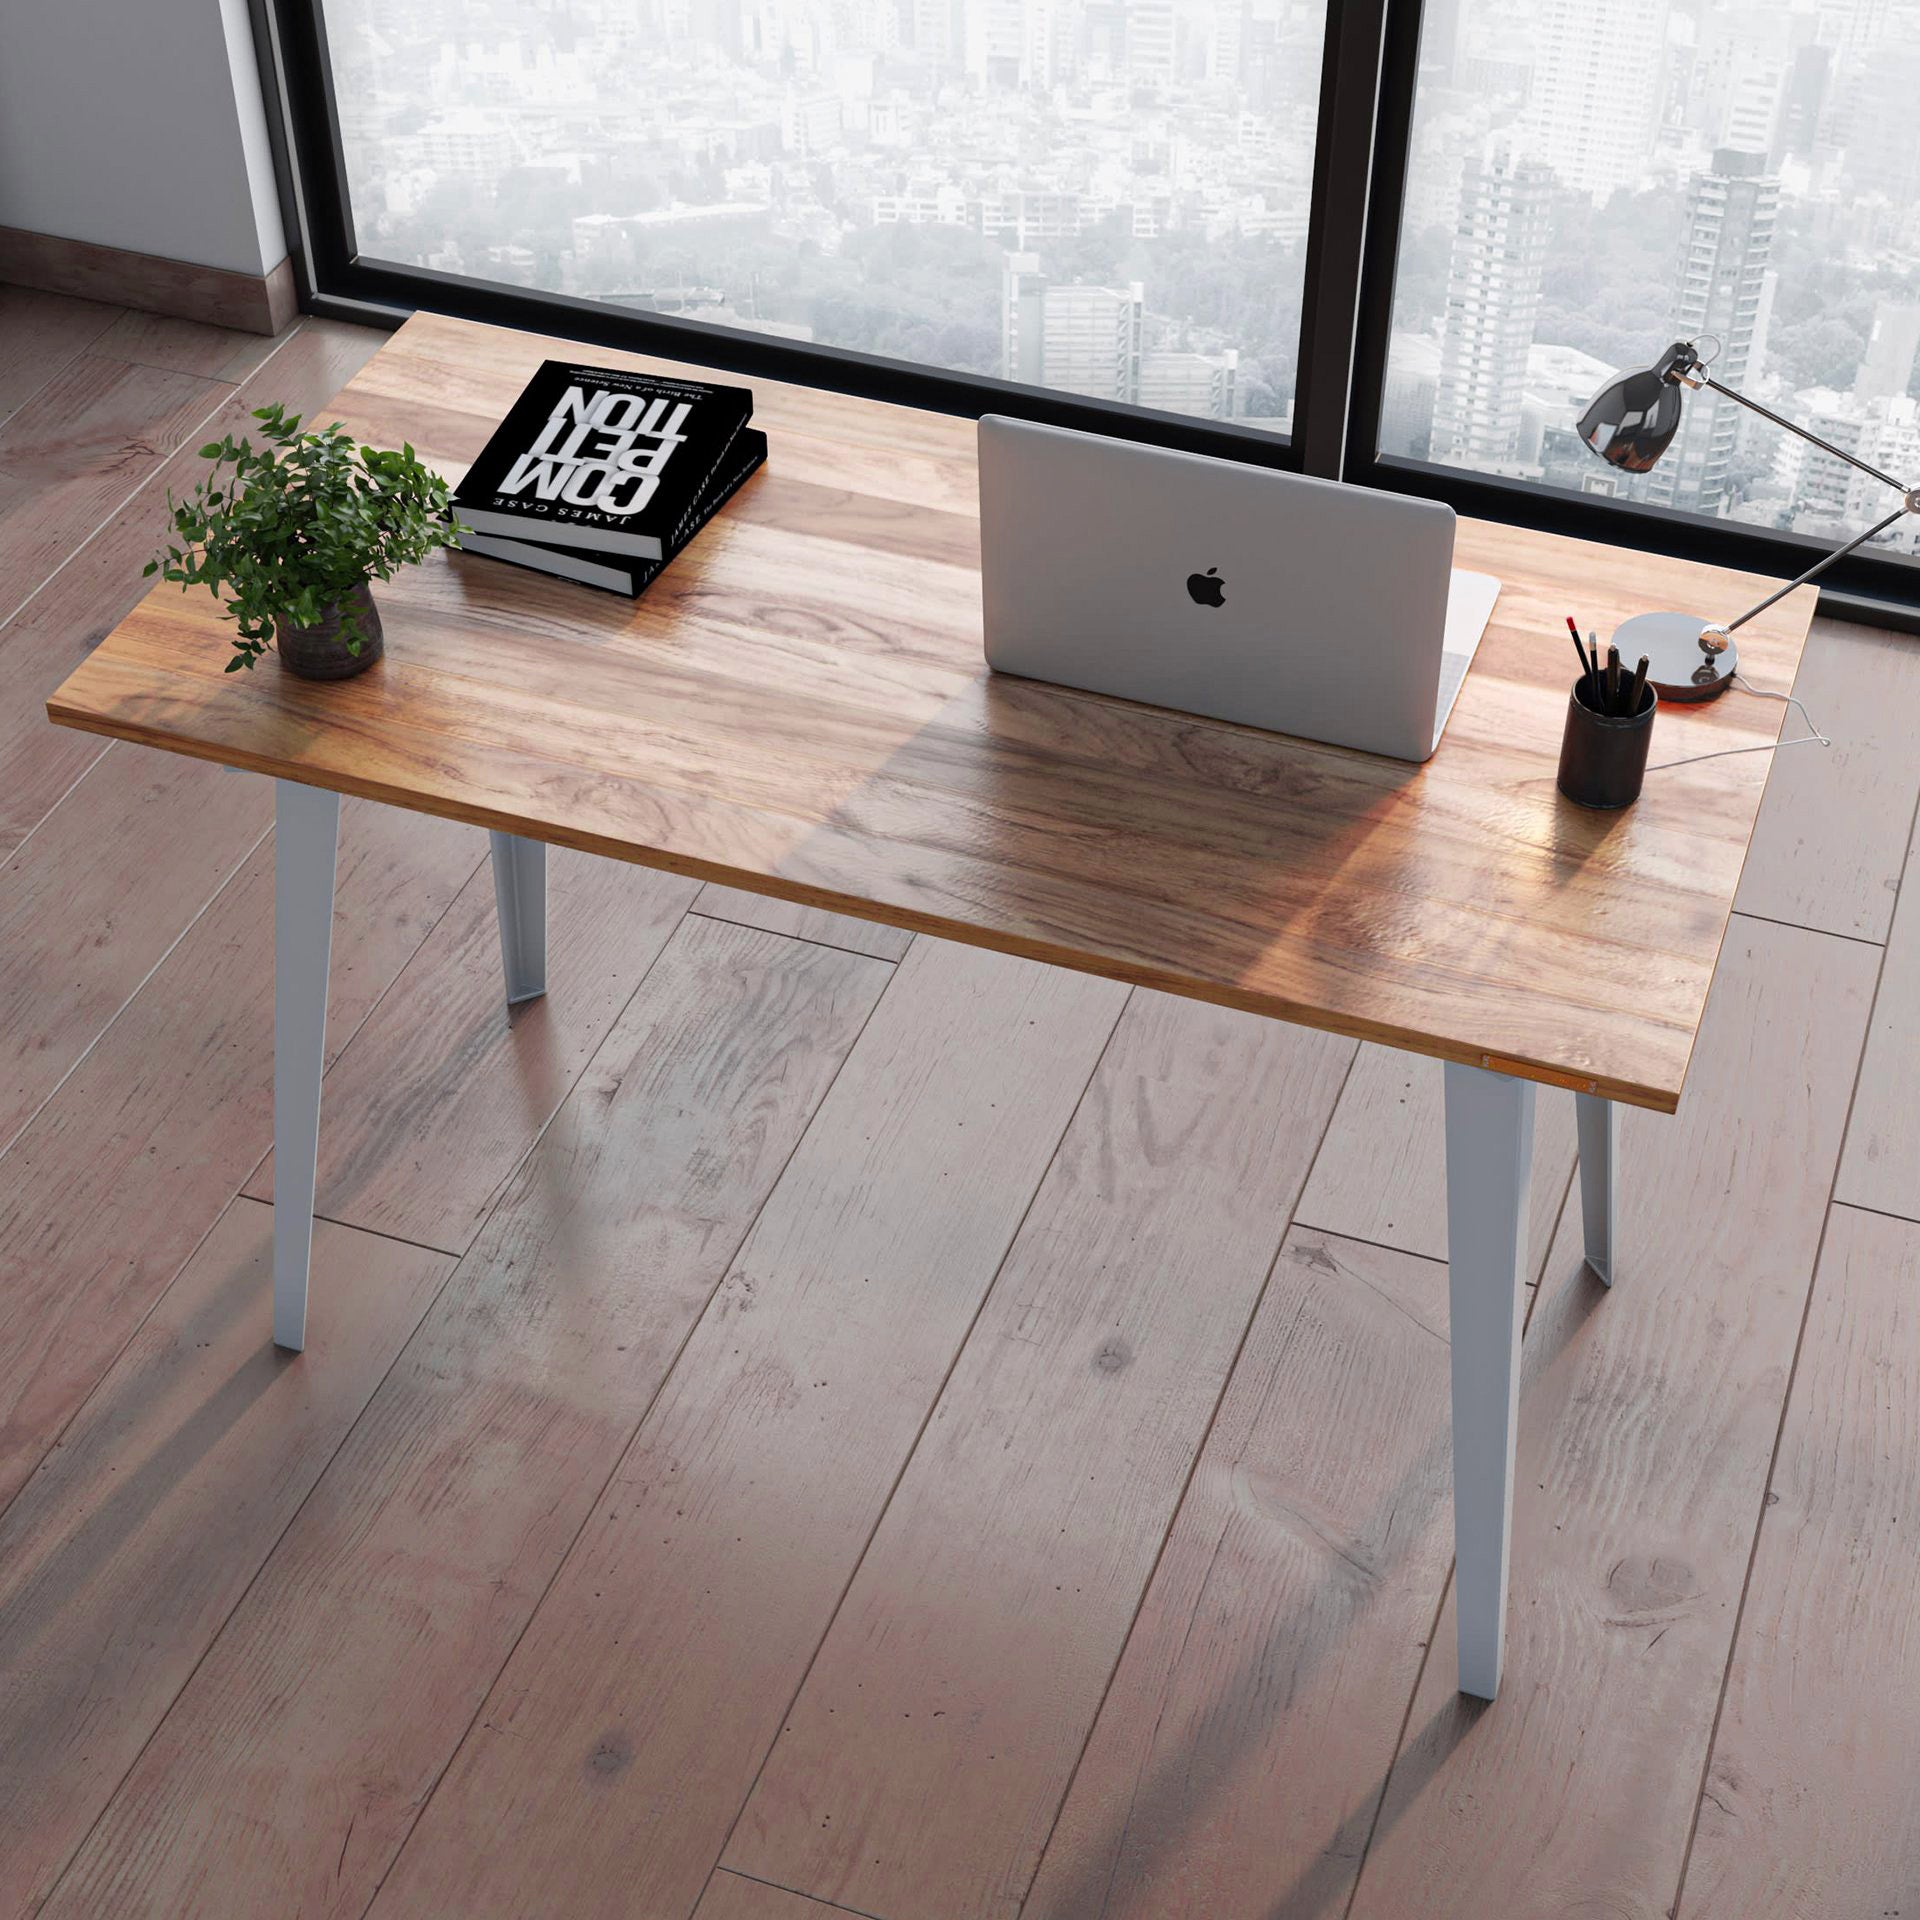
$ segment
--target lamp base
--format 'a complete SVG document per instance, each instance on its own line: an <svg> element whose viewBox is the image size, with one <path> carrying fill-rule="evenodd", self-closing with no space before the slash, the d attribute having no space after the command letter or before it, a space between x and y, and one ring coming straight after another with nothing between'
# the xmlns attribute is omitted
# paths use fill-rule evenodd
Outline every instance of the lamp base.
<svg viewBox="0 0 1920 1920"><path fill-rule="evenodd" d="M1649 661L1648 680L1661 700L1673 703L1700 703L1716 698L1730 685L1739 665L1737 646L1729 638L1723 650L1713 654L1702 650L1699 635L1712 623L1702 616L1665 610L1631 617L1616 630L1612 643L1618 647L1624 668L1630 672L1643 654Z"/></svg>

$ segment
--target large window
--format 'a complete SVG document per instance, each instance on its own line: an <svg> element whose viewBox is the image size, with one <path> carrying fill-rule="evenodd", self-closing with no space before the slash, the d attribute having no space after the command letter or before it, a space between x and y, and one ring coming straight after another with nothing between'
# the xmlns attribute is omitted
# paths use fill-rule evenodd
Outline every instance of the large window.
<svg viewBox="0 0 1920 1920"><path fill-rule="evenodd" d="M1792 575L1894 504L1877 484L1722 399L1690 395L1682 435L1650 474L1628 477L1594 459L1572 426L1596 386L1683 336L1712 353L1715 375L1889 473L1920 472L1920 0L1127 0L253 0L268 16L299 194L309 300L344 310L421 305L964 412L1003 410L1444 498L1465 510ZM1822 578L1836 612L1904 601L1920 619L1920 515Z"/></svg>
<svg viewBox="0 0 1920 1920"><path fill-rule="evenodd" d="M1647 364L1669 339L1698 340L1719 378L1889 472L1920 475L1920 7L1872 0L1429 0L1422 37L1379 428L1380 454L1837 541L1899 504L1889 490L1720 397L1692 396L1678 440L1650 473L1629 477L1597 462L1572 430L1582 403L1617 367ZM1885 541L1910 556L1920 538L1920 516L1909 516Z"/></svg>
<svg viewBox="0 0 1920 1920"><path fill-rule="evenodd" d="M1326 0L327 0L327 42L355 234L361 253L421 268L589 298L640 314L665 314L1137 407L1285 431L1292 413Z"/></svg>

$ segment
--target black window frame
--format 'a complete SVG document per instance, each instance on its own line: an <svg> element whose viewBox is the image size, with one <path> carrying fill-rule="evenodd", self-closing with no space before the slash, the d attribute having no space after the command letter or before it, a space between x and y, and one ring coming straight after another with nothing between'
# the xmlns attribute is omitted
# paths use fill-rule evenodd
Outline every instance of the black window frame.
<svg viewBox="0 0 1920 1920"><path fill-rule="evenodd" d="M673 316L641 313L578 296L489 282L361 256L355 242L322 0L250 0L301 304L307 311L394 328L415 308L671 358L749 377L779 379L972 418L992 412L1448 502L1458 513L1785 578L1801 573L1833 545L1798 534L1379 454L1377 449L1417 86L1422 0L1327 0L1291 434L1178 415ZM1920 632L1920 564L1864 554L1839 563L1821 581L1821 612Z"/></svg>

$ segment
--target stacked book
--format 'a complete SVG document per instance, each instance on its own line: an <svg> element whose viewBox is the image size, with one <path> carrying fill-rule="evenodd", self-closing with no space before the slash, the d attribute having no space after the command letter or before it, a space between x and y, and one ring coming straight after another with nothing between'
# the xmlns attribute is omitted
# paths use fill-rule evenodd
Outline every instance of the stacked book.
<svg viewBox="0 0 1920 1920"><path fill-rule="evenodd" d="M766 436L746 425L753 409L750 390L548 360L528 383L454 493L453 512L463 549L631 596L639 595L767 458Z"/></svg>

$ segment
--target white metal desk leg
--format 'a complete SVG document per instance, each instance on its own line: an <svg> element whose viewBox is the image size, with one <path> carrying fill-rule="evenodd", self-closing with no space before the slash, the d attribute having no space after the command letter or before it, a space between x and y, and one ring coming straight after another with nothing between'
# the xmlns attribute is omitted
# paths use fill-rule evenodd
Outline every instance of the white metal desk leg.
<svg viewBox="0 0 1920 1920"><path fill-rule="evenodd" d="M338 794L280 779L276 794L273 1332L275 1345L298 1352L304 1345L325 1034L339 804Z"/></svg>
<svg viewBox="0 0 1920 1920"><path fill-rule="evenodd" d="M494 830L490 835L492 866L508 1005L542 996L546 990L546 843Z"/></svg>
<svg viewBox="0 0 1920 1920"><path fill-rule="evenodd" d="M1500 1677L1507 1583L1522 1320L1527 1209L1535 1098L1534 1083L1465 1065L1447 1063L1445 1081L1453 1458L1459 1687L1465 1693L1492 1700Z"/></svg>
<svg viewBox="0 0 1920 1920"><path fill-rule="evenodd" d="M1618 1113L1614 1102L1597 1096L1576 1094L1579 1169L1581 1189L1585 1261L1599 1279L1609 1286L1613 1285L1616 1232Z"/></svg>

